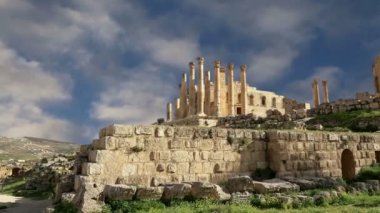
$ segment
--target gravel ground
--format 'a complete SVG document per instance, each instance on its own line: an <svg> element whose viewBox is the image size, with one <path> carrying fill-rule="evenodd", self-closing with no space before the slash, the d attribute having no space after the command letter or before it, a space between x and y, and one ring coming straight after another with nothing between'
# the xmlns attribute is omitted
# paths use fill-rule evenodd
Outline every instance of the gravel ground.
<svg viewBox="0 0 380 213"><path fill-rule="evenodd" d="M7 208L2 210L0 210L0 213L43 213L47 207L51 206L51 201L49 200L34 200L26 198L21 197L17 197L9 195L0 194L0 207L3 206L7 206Z"/></svg>

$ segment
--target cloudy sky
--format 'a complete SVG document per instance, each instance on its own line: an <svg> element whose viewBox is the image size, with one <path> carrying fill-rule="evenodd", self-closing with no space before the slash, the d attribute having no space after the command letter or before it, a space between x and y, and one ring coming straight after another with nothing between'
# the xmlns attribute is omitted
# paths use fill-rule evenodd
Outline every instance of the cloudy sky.
<svg viewBox="0 0 380 213"><path fill-rule="evenodd" d="M233 62L237 68L244 63L248 65L248 83L260 89L270 90L303 101L311 101L311 80L315 77L330 80L331 98L350 97L357 91L372 91L371 66L374 57L380 53L380 3L376 0L356 1L342 0L320 1L296 0L242 0L236 1L218 0L159 0L155 1L137 0L0 0L0 135L16 137L32 136L87 143L95 136L99 128L112 123L150 123L165 115L165 104L177 95L178 85L182 73L188 70L188 62L201 55L206 58L206 69L212 69L212 60L219 59L225 64Z"/></svg>

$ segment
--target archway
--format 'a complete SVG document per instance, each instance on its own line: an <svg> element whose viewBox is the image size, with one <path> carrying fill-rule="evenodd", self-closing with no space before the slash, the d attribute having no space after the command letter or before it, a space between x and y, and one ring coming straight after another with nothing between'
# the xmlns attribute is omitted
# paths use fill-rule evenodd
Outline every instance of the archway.
<svg viewBox="0 0 380 213"><path fill-rule="evenodd" d="M21 169L17 167L13 167L15 168L12 168L12 176L19 176L20 172Z"/></svg>
<svg viewBox="0 0 380 213"><path fill-rule="evenodd" d="M353 179L355 175L355 163L353 153L349 149L345 149L342 153L341 158L341 164L342 174L342 178L348 180Z"/></svg>

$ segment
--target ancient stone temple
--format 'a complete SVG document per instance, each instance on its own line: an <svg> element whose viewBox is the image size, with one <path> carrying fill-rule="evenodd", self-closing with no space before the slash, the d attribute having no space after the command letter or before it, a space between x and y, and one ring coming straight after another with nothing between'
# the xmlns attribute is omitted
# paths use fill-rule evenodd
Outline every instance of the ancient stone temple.
<svg viewBox="0 0 380 213"><path fill-rule="evenodd" d="M205 62L204 58L200 57L197 60L197 70L194 62L189 63L190 74L188 80L186 72L183 75L179 93L179 97L175 102L175 120L192 117L221 117L248 114L253 114L262 117L266 117L266 111L276 109L283 114L285 114L284 97L268 91L263 91L251 86L247 82L247 65L240 65L240 80L236 82L234 78L235 69L234 65L230 64L226 67L218 60L214 61L214 79L212 80L210 71L204 71L204 66ZM172 117L171 113L172 109L168 107L167 120L170 121Z"/></svg>

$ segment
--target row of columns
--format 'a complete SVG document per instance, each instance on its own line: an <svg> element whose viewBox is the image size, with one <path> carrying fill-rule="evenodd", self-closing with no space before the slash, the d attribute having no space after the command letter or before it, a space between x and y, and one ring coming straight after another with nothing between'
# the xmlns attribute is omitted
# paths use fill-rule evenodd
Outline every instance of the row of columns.
<svg viewBox="0 0 380 213"><path fill-rule="evenodd" d="M320 98L319 85L319 81L318 79L314 79L312 84L313 96L314 107L317 108L320 104ZM323 90L323 103L327 104L328 102L329 104L329 93L328 82L327 80L323 80L322 82Z"/></svg>
<svg viewBox="0 0 380 213"><path fill-rule="evenodd" d="M189 88L187 91L187 76L184 72L180 87L180 97L176 99L175 110L175 118L184 118L190 115L195 115L199 116L212 115L219 117L223 115L222 109L221 90L222 84L226 84L221 80L221 64L219 60L214 61L214 102L214 109L211 108L211 97L210 93L211 89L211 75L209 70L206 74L206 79L204 79L204 63L205 61L203 57L197 58L198 64L198 86L195 85L195 64L192 62L189 63L190 75ZM231 115L235 115L235 107L234 74L234 64L228 64L228 75L229 75L227 91L228 90L227 114ZM241 96L242 114L247 114L247 94L246 71L246 65L241 65ZM171 103L167 103L167 120L169 121L173 120L172 113L172 107Z"/></svg>

